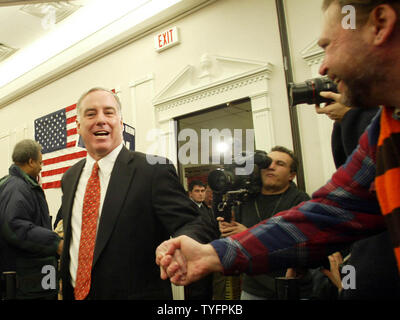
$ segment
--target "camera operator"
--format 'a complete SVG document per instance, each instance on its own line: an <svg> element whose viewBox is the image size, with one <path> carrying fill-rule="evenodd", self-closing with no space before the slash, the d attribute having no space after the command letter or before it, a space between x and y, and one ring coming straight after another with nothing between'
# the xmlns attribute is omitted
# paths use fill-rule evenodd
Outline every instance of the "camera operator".
<svg viewBox="0 0 400 320"><path fill-rule="evenodd" d="M260 193L252 197L241 205L235 213L235 217L229 222L224 221L224 217L218 217L220 230L223 237L227 237L241 232L255 225L279 212L295 206L301 202L309 199L309 195L298 189L292 181L296 175L298 165L298 161L293 152L282 146L275 146L268 155L272 160L271 165L265 169L261 169L261 175L262 185ZM281 270L273 273L254 276L243 275L241 300L268 300L276 298L275 285L275 277L285 276L286 270ZM300 294L306 295L306 291ZM302 280L306 280L305 276Z"/></svg>

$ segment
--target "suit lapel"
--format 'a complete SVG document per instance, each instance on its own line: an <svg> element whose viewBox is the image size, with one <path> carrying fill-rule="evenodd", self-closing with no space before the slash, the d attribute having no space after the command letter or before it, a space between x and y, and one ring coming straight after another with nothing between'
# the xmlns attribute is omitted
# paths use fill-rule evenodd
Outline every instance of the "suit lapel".
<svg viewBox="0 0 400 320"><path fill-rule="evenodd" d="M115 224L124 204L127 192L130 188L131 182L136 170L133 161L133 153L128 151L124 146L117 158L112 171L103 206L98 228L95 248L93 262L94 265L105 246L111 234Z"/></svg>
<svg viewBox="0 0 400 320"><path fill-rule="evenodd" d="M71 168L70 174L66 176L66 180L63 183L63 196L62 203L64 207L62 211L63 217L63 225L65 237L65 241L64 248L69 248L71 237L71 217L75 194L82 171L86 162L86 159L82 159L84 160L79 161L75 166ZM64 258L69 257L69 250L64 250L62 255Z"/></svg>
<svg viewBox="0 0 400 320"><path fill-rule="evenodd" d="M63 216L64 222L63 220L64 231L66 235L70 235L72 209L74 202L76 189L78 186L79 179L86 162L86 159L83 159L76 164L71 170L71 174L68 176L66 181L64 181L64 185L66 186L63 191L63 204L65 204L65 207L63 211ZM69 248L69 244L65 243L65 247ZM66 237L68 240L72 237ZM66 188L69 186L71 186L70 188Z"/></svg>

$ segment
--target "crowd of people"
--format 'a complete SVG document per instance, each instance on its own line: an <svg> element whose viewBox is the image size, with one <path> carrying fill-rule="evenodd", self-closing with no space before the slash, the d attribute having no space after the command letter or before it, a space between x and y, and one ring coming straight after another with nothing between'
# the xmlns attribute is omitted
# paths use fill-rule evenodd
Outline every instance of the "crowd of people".
<svg viewBox="0 0 400 320"><path fill-rule="evenodd" d="M250 229L228 238L215 240L208 244L200 244L186 236L170 239L157 248L157 262L161 267L162 279L170 278L173 283L185 285L211 272L262 274L285 268L296 268L313 267L323 259L351 244L350 257L347 261L356 271L357 287L351 290L340 290L345 298L399 298L400 250L398 216L399 149L400 145L396 141L400 126L398 111L399 97L396 89L400 84L400 60L399 3L395 1L369 1L323 0L324 27L318 43L326 53L320 69L320 75L326 75L336 82L344 105L359 108L382 106L360 139L357 147L333 175L328 183L312 195L312 199L288 210L279 213ZM342 27L343 16L342 9L345 5L352 5L357 13L356 29ZM339 261L333 257L329 259L333 267ZM331 272L331 276L335 276L336 272Z"/></svg>

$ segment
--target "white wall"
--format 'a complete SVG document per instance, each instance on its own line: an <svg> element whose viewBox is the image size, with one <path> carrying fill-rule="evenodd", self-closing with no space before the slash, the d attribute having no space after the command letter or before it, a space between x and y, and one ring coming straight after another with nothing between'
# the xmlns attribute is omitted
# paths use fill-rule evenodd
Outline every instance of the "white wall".
<svg viewBox="0 0 400 320"><path fill-rule="evenodd" d="M306 189L310 194L327 182L331 175L335 170L331 149L331 144L330 135L333 122L324 115L317 115L313 105L307 105L303 104L296 107L298 111L300 133ZM285 2L293 70L294 81L299 82L319 76L318 71L320 59L314 65L309 65L303 56L303 51L317 40L319 36L322 24L322 12L321 10L322 0L286 0Z"/></svg>
<svg viewBox="0 0 400 320"><path fill-rule="evenodd" d="M51 83L44 87L0 109L0 148L10 147L3 155L12 150L12 143L1 138L4 132L11 132L17 128L24 128L26 137L34 137L33 121L37 118L75 103L81 93L91 87L98 86L117 88L122 102L124 122L136 128L136 150L145 151L148 146L146 135L148 131L158 125L152 101L178 74L186 65L198 65L203 54L259 61L272 64L272 72L268 81L268 98L273 126L272 133L276 144L292 147L288 106L275 4L274 0L219 0L191 14L175 21L163 25L128 45ZM312 77L310 69L298 53L318 37L321 0L288 0L286 3L293 61L296 82ZM313 107L304 108L300 112L300 126L307 186L309 193L322 184L319 172L321 168L321 156L318 152L320 142L315 136L313 128L316 117ZM165 30L172 26L177 26L180 31L181 43L158 54L153 47L153 37L157 32ZM57 190L46 190L51 214L55 215L61 200L61 192ZM0 169L2 175L9 164L2 160ZM196 111L188 108L187 113Z"/></svg>

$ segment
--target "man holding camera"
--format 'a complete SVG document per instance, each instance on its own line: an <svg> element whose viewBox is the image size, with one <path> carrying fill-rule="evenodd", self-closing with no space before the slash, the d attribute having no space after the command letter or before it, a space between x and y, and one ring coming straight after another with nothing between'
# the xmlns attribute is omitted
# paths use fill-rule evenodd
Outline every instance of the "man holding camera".
<svg viewBox="0 0 400 320"><path fill-rule="evenodd" d="M293 181L297 172L298 160L292 151L282 146L275 146L268 155L272 161L269 167L261 170L262 187L260 192L240 206L235 214L234 219L230 222L226 222L223 217L218 217L220 230L223 237L231 236L241 232L255 225L272 216L276 213L290 208L302 202L311 199L308 195L297 188ZM243 274L241 300L268 300L276 298L275 285L275 277L284 277L287 269L282 269L270 274L265 274L253 276Z"/></svg>
<svg viewBox="0 0 400 320"><path fill-rule="evenodd" d="M337 83L345 105L369 107L384 105L361 138L357 148L347 160L345 165L339 168L328 183L312 195L312 199L296 207L276 215L258 226L227 239L217 240L208 245L200 245L184 237L176 238L162 244L157 251L157 262L162 266L161 278L170 277L175 284L184 284L213 271L222 271L226 273L245 272L255 274L292 266L313 266L324 257L357 240L376 235L387 230L390 237L393 266L396 270L392 282L399 282L400 258L400 196L400 145L399 141L400 125L400 96L398 90L400 86L400 5L397 1L361 0L357 1L333 0L324 0L323 7L325 23L319 44L325 51L325 57L320 69L321 75L327 75ZM357 14L357 29L344 28L342 22L344 15L341 9L346 5L353 5ZM371 290L371 294L393 298L381 284L381 290ZM183 253L187 263L179 265L175 257ZM365 271L374 264L367 260ZM377 264L387 265L378 259ZM361 269L356 269L359 278Z"/></svg>

